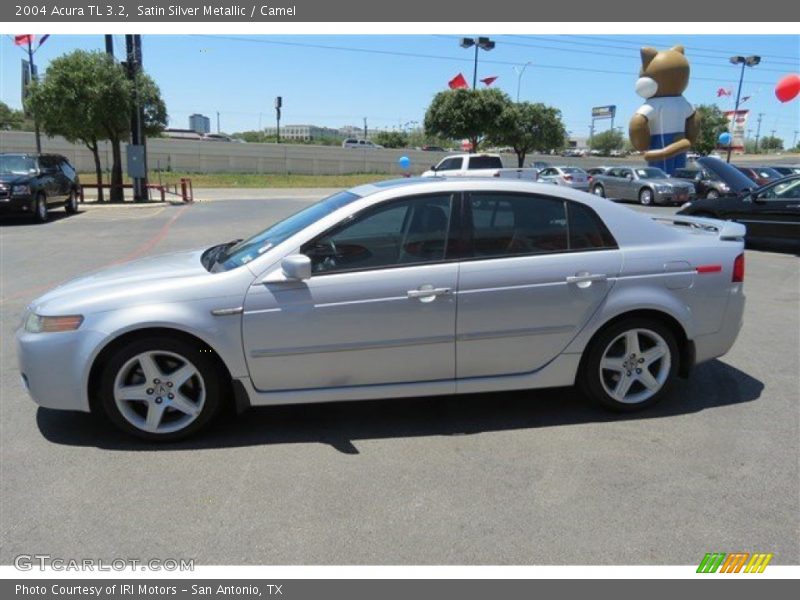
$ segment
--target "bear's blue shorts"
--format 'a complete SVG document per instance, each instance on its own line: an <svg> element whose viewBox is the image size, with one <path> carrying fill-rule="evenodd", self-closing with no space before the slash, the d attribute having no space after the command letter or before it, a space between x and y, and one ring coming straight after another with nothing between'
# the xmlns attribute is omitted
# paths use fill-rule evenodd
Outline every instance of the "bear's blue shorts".
<svg viewBox="0 0 800 600"><path fill-rule="evenodd" d="M649 166L659 168L671 175L674 174L675 170L686 166L686 153L682 153L670 158L654 161L648 161ZM654 135L651 135L650 142L650 149L655 150L663 148L669 145L678 137L684 137L684 132L678 132Z"/></svg>

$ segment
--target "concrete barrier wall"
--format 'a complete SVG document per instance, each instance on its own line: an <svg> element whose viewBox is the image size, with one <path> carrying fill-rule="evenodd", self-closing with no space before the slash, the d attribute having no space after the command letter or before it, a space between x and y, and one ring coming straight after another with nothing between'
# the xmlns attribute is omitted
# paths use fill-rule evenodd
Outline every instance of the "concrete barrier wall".
<svg viewBox="0 0 800 600"><path fill-rule="evenodd" d="M148 165L151 170L157 169L199 173L212 172L279 173L326 175L361 173L402 173L397 160L402 156L408 156L412 162L412 172L419 173L440 160L445 154L405 149L353 149L330 146L315 146L292 144L251 144L155 138L148 140ZM84 145L72 144L60 137L50 138L42 135L42 151L65 155L80 172L94 172L94 164L91 152ZM0 152L35 152L35 136L31 132L0 131ZM111 145L104 141L100 146L100 156L104 171L109 171L111 166ZM125 147L123 143L123 169L125 169ZM516 164L516 160L506 159L507 165Z"/></svg>

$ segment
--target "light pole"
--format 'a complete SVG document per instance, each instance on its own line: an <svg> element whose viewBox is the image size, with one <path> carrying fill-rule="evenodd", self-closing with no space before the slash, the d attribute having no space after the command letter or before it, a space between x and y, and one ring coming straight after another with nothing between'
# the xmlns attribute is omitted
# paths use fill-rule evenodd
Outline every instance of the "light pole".
<svg viewBox="0 0 800 600"><path fill-rule="evenodd" d="M728 146L726 162L729 164L732 150L733 134L736 126L740 97L744 74L745 67L753 67L759 64L761 59L759 56L752 55L747 57L741 56L734 56L730 58L730 62L735 65L741 64L740 76L734 110L731 121L731 135Z"/></svg>
<svg viewBox="0 0 800 600"><path fill-rule="evenodd" d="M518 80L516 98L516 102L519 102L521 82L522 77L527 67L533 64L533 61L529 61L520 67L518 66L514 66L513 69L517 74Z"/></svg>
<svg viewBox="0 0 800 600"><path fill-rule="evenodd" d="M466 49L475 46L473 78L473 90L476 89L477 81L478 49L482 49L488 51L492 50L495 46L495 42L486 37L480 37L476 38L462 38L460 45L461 47Z"/></svg>

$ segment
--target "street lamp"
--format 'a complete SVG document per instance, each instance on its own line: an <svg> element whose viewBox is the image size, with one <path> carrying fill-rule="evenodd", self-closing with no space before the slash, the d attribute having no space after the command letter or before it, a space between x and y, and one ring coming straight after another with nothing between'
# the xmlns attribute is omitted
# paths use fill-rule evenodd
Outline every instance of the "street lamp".
<svg viewBox="0 0 800 600"><path fill-rule="evenodd" d="M460 44L461 47L466 49L475 46L473 82L473 90L476 89L477 81L478 49L482 49L488 51L492 50L495 46L495 42L486 37L480 37L476 38L462 38Z"/></svg>
<svg viewBox="0 0 800 600"><path fill-rule="evenodd" d="M732 153L733 133L735 129L739 106L741 90L744 76L745 67L754 67L760 63L761 57L755 55L746 57L737 55L730 58L730 62L735 65L741 64L740 76L734 110L731 122L731 137L728 146L726 162L730 163L731 151Z"/></svg>
<svg viewBox="0 0 800 600"><path fill-rule="evenodd" d="M516 98L516 102L519 102L520 93L521 79L527 67L534 63L531 61L527 61L522 67L514 66L513 69L517 73L518 77L518 81Z"/></svg>

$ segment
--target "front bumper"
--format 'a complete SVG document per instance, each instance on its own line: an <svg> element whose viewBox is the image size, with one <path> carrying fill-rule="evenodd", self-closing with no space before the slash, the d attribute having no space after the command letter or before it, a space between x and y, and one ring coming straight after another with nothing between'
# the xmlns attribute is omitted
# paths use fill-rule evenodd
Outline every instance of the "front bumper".
<svg viewBox="0 0 800 600"><path fill-rule="evenodd" d="M90 411L87 388L89 369L92 361L94 349L98 347L106 335L96 331L79 329L75 331L52 333L30 333L20 328L15 335L19 368L24 386L34 402L45 408L69 410Z"/></svg>
<svg viewBox="0 0 800 600"><path fill-rule="evenodd" d="M34 213L34 200L31 195L11 196L6 195L1 197L0 198L0 214L17 213Z"/></svg>
<svg viewBox="0 0 800 600"><path fill-rule="evenodd" d="M654 191L654 202L661 204L681 204L695 199L695 194L688 192L671 190L663 192Z"/></svg>

